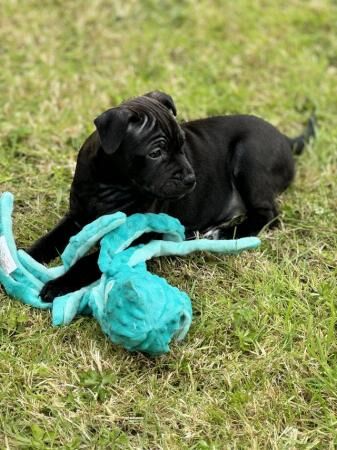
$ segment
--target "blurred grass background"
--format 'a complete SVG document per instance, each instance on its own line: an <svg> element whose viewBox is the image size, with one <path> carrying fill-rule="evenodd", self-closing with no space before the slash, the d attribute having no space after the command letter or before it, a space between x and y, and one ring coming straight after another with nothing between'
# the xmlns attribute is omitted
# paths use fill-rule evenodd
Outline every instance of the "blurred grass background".
<svg viewBox="0 0 337 450"><path fill-rule="evenodd" d="M252 113L263 117L290 135L298 133L313 107L317 109L320 130L316 141L299 160L296 184L282 197L282 228L262 234L262 250L236 257L197 256L158 261L153 268L192 296L195 318L187 340L180 346L173 345L171 354L153 361L139 355L131 355L109 344L94 321L83 317L65 328L52 329L48 313L30 309L0 293L0 448L126 449L333 448L337 445L336 247L337 241L336 195L337 157L337 2L325 0L253 1L190 0L116 0L45 0L2 0L0 7L0 190L11 190L16 196L15 229L18 242L24 247L54 225L67 208L68 193L78 148L93 128L92 121L99 113L124 99L158 88L173 96L181 120L226 113Z"/></svg>

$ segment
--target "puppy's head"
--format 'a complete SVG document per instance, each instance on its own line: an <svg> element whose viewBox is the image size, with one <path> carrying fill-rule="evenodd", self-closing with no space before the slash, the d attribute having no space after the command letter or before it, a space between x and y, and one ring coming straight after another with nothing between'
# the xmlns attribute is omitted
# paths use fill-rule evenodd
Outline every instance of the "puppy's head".
<svg viewBox="0 0 337 450"><path fill-rule="evenodd" d="M119 164L129 181L140 190L152 196L167 199L180 198L193 190L196 184L194 172L184 152L184 132L175 120L176 110L173 100L169 95L159 92L152 92L122 103L119 107L109 109L94 120L102 148L107 155L111 155L111 160L118 158Z"/></svg>

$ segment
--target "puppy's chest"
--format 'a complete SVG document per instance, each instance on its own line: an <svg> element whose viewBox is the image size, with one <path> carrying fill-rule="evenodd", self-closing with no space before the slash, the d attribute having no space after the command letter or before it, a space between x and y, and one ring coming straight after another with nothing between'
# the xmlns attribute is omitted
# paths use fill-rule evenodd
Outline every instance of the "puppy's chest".
<svg viewBox="0 0 337 450"><path fill-rule="evenodd" d="M135 203L134 193L132 192L130 188L126 188L122 186L111 185L100 183L97 187L94 194L91 207L96 211L96 215L99 216L103 214L112 213L118 211L129 212L130 207Z"/></svg>
<svg viewBox="0 0 337 450"><path fill-rule="evenodd" d="M77 186L72 190L71 201L71 208L76 210L80 214L85 216L91 220L106 214L110 214L119 211L124 212L128 214L133 213L134 206L137 200L133 191L128 187L117 185L102 183L97 183L88 190L88 186Z"/></svg>

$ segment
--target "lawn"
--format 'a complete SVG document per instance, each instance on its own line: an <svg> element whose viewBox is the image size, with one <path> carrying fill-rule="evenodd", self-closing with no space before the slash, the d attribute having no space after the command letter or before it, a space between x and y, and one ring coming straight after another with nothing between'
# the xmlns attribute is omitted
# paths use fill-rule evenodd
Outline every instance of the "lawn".
<svg viewBox="0 0 337 450"><path fill-rule="evenodd" d="M173 95L181 120L225 113L252 113L265 118L290 135L297 134L315 106L320 129L316 140L299 159L296 182L282 197L281 228L261 233L262 249L237 256L202 255L162 260L151 267L191 295L195 316L187 339L181 345L173 345L170 354L154 360L116 348L106 339L93 319L83 317L64 328L52 328L49 313L28 308L0 292L0 449L222 449L229 448L316 449L337 448L337 307L336 260L337 236L337 2L325 0L235 0L157 0L66 0L2 0L0 8L0 189L16 194L15 233L20 246L26 246L54 225L67 208L68 193L78 149L87 135L94 129L92 121L101 112L127 98L158 88Z"/></svg>

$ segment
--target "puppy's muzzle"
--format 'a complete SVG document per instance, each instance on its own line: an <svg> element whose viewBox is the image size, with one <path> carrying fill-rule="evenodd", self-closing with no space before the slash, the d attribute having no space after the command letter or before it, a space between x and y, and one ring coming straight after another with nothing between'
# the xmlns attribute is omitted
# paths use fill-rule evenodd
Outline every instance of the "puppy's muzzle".
<svg viewBox="0 0 337 450"><path fill-rule="evenodd" d="M196 178L194 174L195 173L191 173L182 177L181 173L179 176L173 178L167 183L166 187L170 190L170 188L172 188L176 191L175 193L171 192L172 198L174 198L179 199L192 192L194 189L196 185Z"/></svg>

